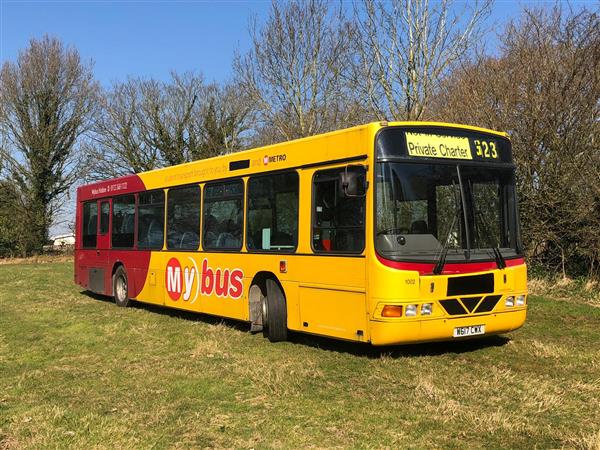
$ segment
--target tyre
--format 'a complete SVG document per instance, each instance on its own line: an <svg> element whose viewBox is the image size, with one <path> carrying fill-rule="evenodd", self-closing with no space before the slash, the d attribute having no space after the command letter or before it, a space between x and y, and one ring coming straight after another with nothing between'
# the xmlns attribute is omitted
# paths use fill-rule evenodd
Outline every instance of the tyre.
<svg viewBox="0 0 600 450"><path fill-rule="evenodd" d="M123 266L119 266L113 276L113 294L116 305L122 307L126 307L129 305L130 301L128 294L128 283L127 274Z"/></svg>
<svg viewBox="0 0 600 450"><path fill-rule="evenodd" d="M271 279L266 279L266 288L267 294L264 300L263 311L263 326L266 326L266 335L271 342L278 342L287 340L287 311L285 297L280 287L277 282ZM264 316L266 312L266 321Z"/></svg>

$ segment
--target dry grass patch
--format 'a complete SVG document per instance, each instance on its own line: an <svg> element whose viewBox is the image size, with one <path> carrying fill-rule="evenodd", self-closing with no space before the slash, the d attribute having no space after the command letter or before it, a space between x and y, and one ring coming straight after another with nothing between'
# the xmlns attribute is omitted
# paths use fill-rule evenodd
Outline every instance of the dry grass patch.
<svg viewBox="0 0 600 450"><path fill-rule="evenodd" d="M21 258L16 257L14 258L0 258L0 265L6 265L29 264L53 264L58 263L73 262L73 254L69 255L38 255L29 257Z"/></svg>
<svg viewBox="0 0 600 450"><path fill-rule="evenodd" d="M532 295L527 325L507 338L379 349L302 335L291 335L291 342L273 344L236 323L144 305L121 309L99 298L85 295L72 282L71 263L34 265L4 265L0 271L0 448L316 448L437 448L470 446L477 448L593 448L598 442L600 383L600 310L574 298L555 299Z"/></svg>

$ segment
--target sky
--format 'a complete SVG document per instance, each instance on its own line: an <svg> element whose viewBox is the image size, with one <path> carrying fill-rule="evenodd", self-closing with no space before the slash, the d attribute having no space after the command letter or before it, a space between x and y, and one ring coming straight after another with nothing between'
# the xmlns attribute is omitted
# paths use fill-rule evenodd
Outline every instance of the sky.
<svg viewBox="0 0 600 450"><path fill-rule="evenodd" d="M104 87L133 75L167 80L172 69L178 72L193 71L204 73L207 81L224 81L232 76L231 66L235 51L245 52L250 47L249 22L253 16L260 21L267 17L271 0L173 0L169 1L143 0L0 0L0 64L7 60L15 60L19 51L27 47L29 39L47 34L60 38L67 45L75 46L86 60L93 60L95 76ZM500 31L508 19L515 16L523 4L545 4L538 0L497 0L487 24L491 30L486 39L492 51L495 45L494 30ZM571 3L597 5L596 1L575 0ZM458 5L470 0L458 0ZM349 7L350 3L346 0L344 6Z"/></svg>
<svg viewBox="0 0 600 450"><path fill-rule="evenodd" d="M19 50L26 47L30 38L42 36L46 33L59 38L65 43L76 47L85 59L94 61L94 72L98 80L105 86L114 81L125 79L128 75L167 79L171 69L180 72L193 70L204 73L208 81L226 80L231 74L231 63L236 49L244 51L249 48L248 24L251 17L262 18L268 13L270 1L133 1L129 0L79 1L26 1L0 0L0 61L15 60Z"/></svg>

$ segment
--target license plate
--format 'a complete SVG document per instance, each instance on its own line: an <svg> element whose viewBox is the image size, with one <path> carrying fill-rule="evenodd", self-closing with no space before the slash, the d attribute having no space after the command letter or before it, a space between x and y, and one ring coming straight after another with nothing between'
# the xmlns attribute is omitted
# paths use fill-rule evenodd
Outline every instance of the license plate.
<svg viewBox="0 0 600 450"><path fill-rule="evenodd" d="M468 336L481 335L485 333L485 325L475 325L471 326L458 327L454 328L453 337L457 338L458 337L464 337Z"/></svg>

